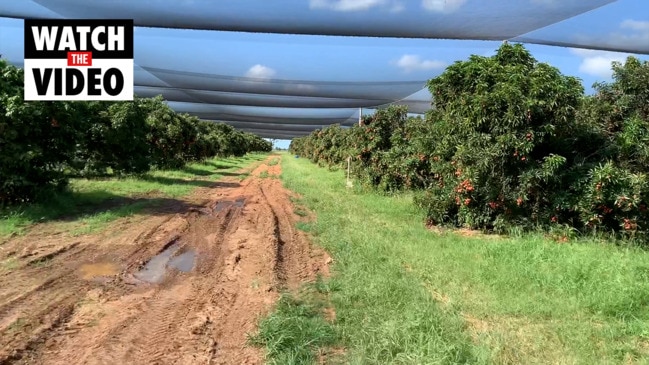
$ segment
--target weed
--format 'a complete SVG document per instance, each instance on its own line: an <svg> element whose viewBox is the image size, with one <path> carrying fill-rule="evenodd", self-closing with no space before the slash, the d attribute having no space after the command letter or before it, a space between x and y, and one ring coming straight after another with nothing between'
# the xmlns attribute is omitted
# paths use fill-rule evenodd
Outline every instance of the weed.
<svg viewBox="0 0 649 365"><path fill-rule="evenodd" d="M51 257L44 257L40 259L30 262L30 264L29 265L33 267L43 267L50 263L51 261Z"/></svg>
<svg viewBox="0 0 649 365"><path fill-rule="evenodd" d="M305 232L311 232L313 227L311 223L303 222L297 222L296 224L296 228Z"/></svg>
<svg viewBox="0 0 649 365"><path fill-rule="evenodd" d="M303 209L301 208L296 208L294 211L295 214L301 217L305 217L309 214Z"/></svg>
<svg viewBox="0 0 649 365"><path fill-rule="evenodd" d="M8 272L13 270L19 267L19 261L14 257L10 257L0 262L0 272Z"/></svg>
<svg viewBox="0 0 649 365"><path fill-rule="evenodd" d="M27 320L22 317L20 317L11 323L7 329L8 334L14 334L22 331L26 324L27 324Z"/></svg>

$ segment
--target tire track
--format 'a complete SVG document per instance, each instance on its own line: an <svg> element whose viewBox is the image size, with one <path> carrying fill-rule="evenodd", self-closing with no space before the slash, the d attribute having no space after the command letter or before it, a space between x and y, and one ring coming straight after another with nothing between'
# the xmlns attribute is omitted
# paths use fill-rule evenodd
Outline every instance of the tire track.
<svg viewBox="0 0 649 365"><path fill-rule="evenodd" d="M273 243L275 255L274 261L273 270L277 279L277 286L279 290L282 290L286 284L287 276L287 271L285 266L284 247L286 243L282 237L281 223L277 214L267 195L263 186L260 186L260 192L264 198L264 202L268 207L272 213L273 227Z"/></svg>
<svg viewBox="0 0 649 365"><path fill-rule="evenodd" d="M209 336L201 339L192 331L186 331L196 319L196 313L204 312L205 303L198 298L210 298L210 292L189 277L190 285L184 285L182 278L172 277L160 287L153 290L154 294L144 299L137 309L138 315L129 317L128 321L119 321L118 326L108 331L113 335L102 341L102 346L94 349L91 357L87 358L83 363L92 364L135 363L173 363L179 358L195 358L189 354L199 352L214 353L214 340ZM194 246L198 241L198 247L209 247L220 241L232 230L237 228L232 225L239 215L241 208L231 207L212 217L200 217L178 238L162 246L160 252L177 240L184 242L186 246ZM202 273L213 275L218 267L212 259L201 262ZM206 226L214 232L211 244L206 233ZM196 348L195 343L204 343L203 349ZM218 260L218 256L211 256Z"/></svg>
<svg viewBox="0 0 649 365"><path fill-rule="evenodd" d="M31 293L0 305L17 312L35 306L33 321L48 319L42 330L31 329L32 338L2 343L1 350L25 344L19 357L6 357L8 363L90 364L261 364L263 357L262 349L246 347L248 334L256 330L257 319L269 311L284 287L297 285L301 279L313 279L325 260L322 252L313 249L307 240L293 228L295 218L290 200L279 180L258 177L264 169L278 176L280 165L270 166L262 164L246 179L237 186L232 182L228 188L201 189L202 199L210 198L204 208L194 208L180 214L172 208L169 216L138 220L135 224L127 225L122 223L115 237L104 235L105 242L95 241L78 247L89 247L65 267L57 267L50 280L33 281ZM162 282L154 284L138 281L132 276L146 262L173 244L180 245L174 256L184 252L194 252L196 256L192 272L167 271ZM109 260L122 266L123 273L110 282L90 283L79 279L76 270L83 261L102 262ZM65 254L52 256L52 264L60 264ZM20 273L48 272L35 266Z"/></svg>

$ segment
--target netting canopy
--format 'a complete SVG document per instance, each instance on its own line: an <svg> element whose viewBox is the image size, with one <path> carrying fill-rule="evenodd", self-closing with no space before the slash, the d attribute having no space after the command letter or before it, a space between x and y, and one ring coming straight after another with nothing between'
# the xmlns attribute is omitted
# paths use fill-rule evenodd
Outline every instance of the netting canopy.
<svg viewBox="0 0 649 365"><path fill-rule="evenodd" d="M192 114L206 120L223 121L241 129L274 138L291 138L334 123L350 125L358 121L360 110L370 110L394 104L407 105L410 113L423 113L430 108L431 96L425 89L426 81L442 72L446 66L471 54L489 55L505 40L544 45L641 54L649 54L649 5L646 0L428 0L416 1L388 0L310 0L298 1L226 0L222 1L202 0L24 0L0 2L0 55L21 67L23 56L23 18L124 18L135 19L135 94L144 97L162 95L175 110Z"/></svg>

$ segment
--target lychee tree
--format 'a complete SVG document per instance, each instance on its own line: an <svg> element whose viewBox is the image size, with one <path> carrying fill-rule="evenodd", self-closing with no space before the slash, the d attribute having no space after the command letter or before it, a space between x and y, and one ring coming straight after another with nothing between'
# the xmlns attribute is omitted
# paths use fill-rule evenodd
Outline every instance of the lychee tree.
<svg viewBox="0 0 649 365"><path fill-rule="evenodd" d="M587 175L588 180L584 185L583 194L579 205L581 218L591 230L621 231L627 236L633 236L646 240L649 226L649 213L647 209L649 198L649 62L641 61L634 57L630 57L623 63L613 62L613 81L609 83L598 83L594 85L596 93L586 98L580 117L585 123L596 127L604 137L601 146L602 163L591 169Z"/></svg>
<svg viewBox="0 0 649 365"><path fill-rule="evenodd" d="M591 148L585 140L588 130L578 128L575 117L583 94L583 88L577 78L562 75L559 70L547 64L538 62L522 45L504 43L492 57L472 56L466 61L457 62L449 67L439 76L429 81L428 87L433 97L433 109L426 115L432 125L431 134L433 140L430 162L435 178L430 182L426 192L415 199L418 205L425 208L432 223L447 223L475 228L492 228L501 229L512 223L527 225L543 224L557 218L555 211L571 211L574 203L562 193L570 189L569 174L575 159ZM575 149L575 143L585 144Z"/></svg>

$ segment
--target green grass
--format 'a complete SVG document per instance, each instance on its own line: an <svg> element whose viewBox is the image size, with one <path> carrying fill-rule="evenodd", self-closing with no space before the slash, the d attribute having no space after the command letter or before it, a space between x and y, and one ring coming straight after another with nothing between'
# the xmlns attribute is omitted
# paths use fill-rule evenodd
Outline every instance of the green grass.
<svg viewBox="0 0 649 365"><path fill-rule="evenodd" d="M269 364L286 365L315 363L317 350L334 344L336 340L336 334L331 324L326 321L323 316L325 302L319 299L322 293L318 291L316 287L312 286L295 295L285 293L281 296L272 314L260 321L258 333L249 338L249 344L266 347Z"/></svg>
<svg viewBox="0 0 649 365"><path fill-rule="evenodd" d="M297 222L296 224L296 228L305 232L311 232L313 228L313 224L306 222Z"/></svg>
<svg viewBox="0 0 649 365"><path fill-rule="evenodd" d="M276 158L274 158L270 160L267 164L269 166L273 166L277 165L280 161L280 158L278 157Z"/></svg>
<svg viewBox="0 0 649 365"><path fill-rule="evenodd" d="M303 208L299 207L298 207L294 209L294 213L299 216L301 217L305 217L309 214Z"/></svg>
<svg viewBox="0 0 649 365"><path fill-rule="evenodd" d="M105 227L109 223L119 218L131 216L144 209L156 205L156 200L152 200L150 201L143 201L125 205L103 212L84 216L77 221L81 225L73 229L69 232L73 235L87 234L99 231Z"/></svg>
<svg viewBox="0 0 649 365"><path fill-rule="evenodd" d="M282 179L287 187L303 196L300 203L316 213L317 221L304 226L334 259L330 299L335 307L337 318L334 327L341 340L337 345L346 348L346 363L355 364L589 364L649 363L649 253L640 249L584 239L561 245L540 235L504 238L477 235L469 236L453 232L438 233L427 230L423 224L423 216L414 208L410 194L388 197L346 188L344 174L321 169L304 159L295 159L284 153Z"/></svg>
<svg viewBox="0 0 649 365"><path fill-rule="evenodd" d="M275 179L279 178L279 176L274 174L271 174L266 170L261 172L260 171L259 178L265 179L263 178L268 178Z"/></svg>
<svg viewBox="0 0 649 365"><path fill-rule="evenodd" d="M0 239L15 234L21 234L34 223L58 220L75 224L70 229L72 234L79 234L95 232L102 229L110 222L122 217L127 217L171 199L177 199L190 193L198 187L209 187L217 180L225 176L238 176L234 171L266 158L268 154L251 154L237 158L217 158L201 163L193 163L176 170L154 171L138 176L85 179L77 178L71 179L69 191L54 194L39 203L8 208L0 211Z"/></svg>

